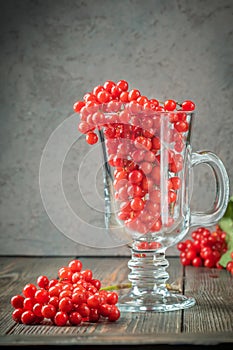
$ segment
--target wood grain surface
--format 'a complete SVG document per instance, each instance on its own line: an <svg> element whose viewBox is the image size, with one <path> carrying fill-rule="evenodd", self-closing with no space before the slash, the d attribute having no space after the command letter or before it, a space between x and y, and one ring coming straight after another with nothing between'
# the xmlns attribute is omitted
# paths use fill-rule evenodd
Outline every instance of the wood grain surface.
<svg viewBox="0 0 233 350"><path fill-rule="evenodd" d="M27 283L35 283L38 276L45 273L49 278L56 278L59 267L66 265L74 257L61 257L57 258L45 257L0 257L0 345L13 346L39 346L48 345L86 346L90 349L90 346L121 346L121 348L141 345L145 349L151 346L205 345L216 346L223 344L227 346L233 342L233 327L232 278L226 270L187 267L184 269L181 265L178 258L169 258L169 264L170 283L174 283L182 288L185 294L195 297L196 305L188 310L163 313L148 312L144 313L123 313L117 322L111 323L104 320L96 324L92 323L84 323L80 326L57 327L45 322L43 324L30 326L16 323L11 318L12 308L10 304L10 299L13 295L21 293L23 286ZM127 266L128 259L124 257L105 258L81 257L83 267L92 269L94 277L101 280L103 286L119 283L126 283L129 270Z"/></svg>

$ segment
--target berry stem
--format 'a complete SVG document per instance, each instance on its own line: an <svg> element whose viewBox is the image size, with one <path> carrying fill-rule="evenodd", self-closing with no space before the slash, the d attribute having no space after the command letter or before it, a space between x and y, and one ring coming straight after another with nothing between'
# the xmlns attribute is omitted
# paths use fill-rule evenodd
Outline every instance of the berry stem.
<svg viewBox="0 0 233 350"><path fill-rule="evenodd" d="M100 290L110 291L114 290L129 289L132 287L132 283L121 283L119 284L111 285L100 288ZM181 288L179 286L172 283L173 284L166 284L166 288L170 291L178 292L182 292Z"/></svg>
<svg viewBox="0 0 233 350"><path fill-rule="evenodd" d="M124 283L120 284L110 285L105 287L101 287L100 290L104 290L109 291L116 290L127 289L131 288L132 284L130 283Z"/></svg>

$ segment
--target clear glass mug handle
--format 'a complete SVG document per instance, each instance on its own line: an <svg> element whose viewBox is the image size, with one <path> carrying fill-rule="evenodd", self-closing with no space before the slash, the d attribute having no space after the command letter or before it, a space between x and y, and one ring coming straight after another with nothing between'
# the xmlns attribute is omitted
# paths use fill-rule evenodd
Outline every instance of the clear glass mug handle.
<svg viewBox="0 0 233 350"><path fill-rule="evenodd" d="M218 156L211 152L207 151L202 151L198 152L193 152L191 156L191 163L192 167L201 164L205 164L209 165L212 169L215 177L216 185L216 193L213 208L211 212L202 213L195 212L191 213L190 222L190 227L195 226L210 226L216 224L224 214L226 210L228 204L229 198L229 180L227 172L224 165Z"/></svg>

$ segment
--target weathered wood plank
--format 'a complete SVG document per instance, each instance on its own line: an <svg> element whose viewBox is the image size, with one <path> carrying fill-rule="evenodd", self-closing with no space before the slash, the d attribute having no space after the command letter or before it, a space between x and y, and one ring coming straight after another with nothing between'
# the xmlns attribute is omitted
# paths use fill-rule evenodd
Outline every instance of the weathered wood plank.
<svg viewBox="0 0 233 350"><path fill-rule="evenodd" d="M188 309L184 311L183 329L185 333L194 332L229 332L233 331L233 301L232 297L233 281L231 274L225 270L202 268L186 267L185 289L185 293L193 296L196 300L196 305L192 308Z"/></svg>
<svg viewBox="0 0 233 350"><path fill-rule="evenodd" d="M198 336L194 333L184 333L176 334L172 333L166 334L154 334L150 333L140 334L119 334L114 332L109 334L90 335L70 334L60 334L55 336L39 334L28 334L27 336L17 335L9 335L4 337L0 337L0 345L21 346L29 345L40 348L57 345L58 346L70 346L74 348L78 348L84 346L88 349L104 348L113 349L127 349L131 348L138 349L168 349L180 349L184 350L197 349L207 349L207 346L211 346L215 345L214 349L232 349L232 333L226 332L206 333L202 333Z"/></svg>

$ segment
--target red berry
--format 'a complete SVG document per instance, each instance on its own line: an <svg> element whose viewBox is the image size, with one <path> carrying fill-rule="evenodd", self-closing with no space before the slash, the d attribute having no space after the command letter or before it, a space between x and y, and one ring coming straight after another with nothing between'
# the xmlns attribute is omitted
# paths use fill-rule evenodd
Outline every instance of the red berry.
<svg viewBox="0 0 233 350"><path fill-rule="evenodd" d="M49 280L47 276L42 275L38 277L37 280L37 285L41 288L47 288L49 284Z"/></svg>
<svg viewBox="0 0 233 350"><path fill-rule="evenodd" d="M117 85L113 82L114 81L108 80L103 84L103 88L110 93L112 88Z"/></svg>
<svg viewBox="0 0 233 350"><path fill-rule="evenodd" d="M37 292L37 288L34 284L30 283L28 284L26 284L23 289L23 293L26 298L30 298L34 297L36 290Z"/></svg>
<svg viewBox="0 0 233 350"><path fill-rule="evenodd" d="M189 130L189 126L188 122L184 121L179 121L174 124L175 129L179 132L187 132Z"/></svg>
<svg viewBox="0 0 233 350"><path fill-rule="evenodd" d="M119 81L118 81L116 85L118 86L121 91L127 91L128 89L128 84L125 80L121 80Z"/></svg>
<svg viewBox="0 0 233 350"><path fill-rule="evenodd" d="M138 96L139 98L141 94L139 90L135 89L131 90L130 89L128 96L128 100L130 101L137 100Z"/></svg>
<svg viewBox="0 0 233 350"><path fill-rule="evenodd" d="M29 324L27 325L33 324L36 318L36 317L32 311L31 310L28 310L24 311L21 315L21 322L25 324Z"/></svg>
<svg viewBox="0 0 233 350"><path fill-rule="evenodd" d="M181 185L181 178L177 176L173 176L175 177L171 177L171 179L170 179L172 183L174 191L175 190L176 190L180 189Z"/></svg>
<svg viewBox="0 0 233 350"><path fill-rule="evenodd" d="M212 258L208 258L204 260L204 266L209 268L213 268L215 265L215 260Z"/></svg>
<svg viewBox="0 0 233 350"><path fill-rule="evenodd" d="M168 190L168 202L169 204L175 202L177 197L176 193L174 191L170 190L169 192Z"/></svg>
<svg viewBox="0 0 233 350"><path fill-rule="evenodd" d="M53 305L57 310L58 308L59 302L59 298L57 296L54 296L50 297L49 301L49 305Z"/></svg>
<svg viewBox="0 0 233 350"><path fill-rule="evenodd" d="M153 109L152 107L153 111L157 106L158 108L159 104L158 100L155 99L151 99L149 100L150 104L153 104Z"/></svg>
<svg viewBox="0 0 233 350"><path fill-rule="evenodd" d="M87 300L87 305L91 308L98 308L100 303L100 299L98 295L91 295Z"/></svg>
<svg viewBox="0 0 233 350"><path fill-rule="evenodd" d="M110 100L110 93L108 91L104 90L100 91L97 95L97 99L99 102L104 104L105 103L109 102Z"/></svg>
<svg viewBox="0 0 233 350"><path fill-rule="evenodd" d="M100 91L102 91L106 89L101 85L99 85L95 87L94 88L92 92L96 97L97 95Z"/></svg>
<svg viewBox="0 0 233 350"><path fill-rule="evenodd" d="M47 305L43 305L41 310L42 316L46 317L44 318L49 318L53 319L53 318L55 315L57 310L55 306L51 304L45 304Z"/></svg>
<svg viewBox="0 0 233 350"><path fill-rule="evenodd" d="M35 315L35 316L40 317L42 317L43 316L41 311L42 309L42 307L43 305L39 303L35 303L37 304L34 304L33 309L34 310L32 310Z"/></svg>
<svg viewBox="0 0 233 350"><path fill-rule="evenodd" d="M83 317L88 317L90 313L90 309L86 303L82 303L81 306L80 304L77 310L81 315Z"/></svg>
<svg viewBox="0 0 233 350"><path fill-rule="evenodd" d="M78 130L83 134L85 134L91 131L92 130L94 130L94 127L91 127L89 123L85 121L81 122L80 122L78 126Z"/></svg>
<svg viewBox="0 0 233 350"><path fill-rule="evenodd" d="M192 101L188 100L186 102L185 100L182 104L182 110L187 111L191 111L195 110L195 105Z"/></svg>
<svg viewBox="0 0 233 350"><path fill-rule="evenodd" d="M98 137L96 133L92 132L88 132L88 134L86 136L86 142L91 145L95 144L96 142L97 144L98 138Z"/></svg>
<svg viewBox="0 0 233 350"><path fill-rule="evenodd" d="M110 314L112 307L112 305L106 304L101 304L99 308L99 313L104 317L110 316L108 315Z"/></svg>
<svg viewBox="0 0 233 350"><path fill-rule="evenodd" d="M197 256L198 257L195 257L192 261L192 265L196 267L201 267L202 265L202 259L201 258Z"/></svg>
<svg viewBox="0 0 233 350"><path fill-rule="evenodd" d="M152 164L149 162L143 162L140 164L140 168L143 173L143 174L147 175L150 174L153 168Z"/></svg>
<svg viewBox="0 0 233 350"><path fill-rule="evenodd" d="M148 98L145 96L139 96L136 101L141 105L142 105L142 106L146 104L144 103L148 103ZM143 126L145 127L144 123Z"/></svg>
<svg viewBox="0 0 233 350"><path fill-rule="evenodd" d="M114 322L119 319L120 315L120 312L118 308L114 305L113 304L109 315L108 316L108 320L112 322Z"/></svg>
<svg viewBox="0 0 233 350"><path fill-rule="evenodd" d="M96 96L92 93L87 93L83 96L83 100L86 102L92 101L96 101Z"/></svg>
<svg viewBox="0 0 233 350"><path fill-rule="evenodd" d="M144 194L143 190L142 189L139 185L135 184L132 184L132 185L127 186L127 192L128 196L130 196L132 198L138 197L142 197Z"/></svg>
<svg viewBox="0 0 233 350"><path fill-rule="evenodd" d="M55 296L58 297L62 289L60 285L52 285L54 286L50 287L48 291L50 296L51 297Z"/></svg>
<svg viewBox="0 0 233 350"><path fill-rule="evenodd" d="M70 313L69 316L69 322L73 325L79 325L82 321L82 317L78 312L74 311Z"/></svg>
<svg viewBox="0 0 233 350"><path fill-rule="evenodd" d="M138 170L132 170L134 171L130 172L128 178L131 183L136 184L141 182L143 177L142 172Z"/></svg>
<svg viewBox="0 0 233 350"><path fill-rule="evenodd" d="M223 266L219 264L221 263L217 262L216 264L216 268L219 269L223 269Z"/></svg>
<svg viewBox="0 0 233 350"><path fill-rule="evenodd" d="M153 232L157 232L161 230L162 224L161 219L160 219L156 220L156 222L150 227L150 231Z"/></svg>
<svg viewBox="0 0 233 350"><path fill-rule="evenodd" d="M177 249L182 252L184 252L186 249L186 243L184 242L179 242L177 245Z"/></svg>
<svg viewBox="0 0 233 350"><path fill-rule="evenodd" d="M89 282L98 290L101 288L101 284L100 280L97 279L93 279Z"/></svg>
<svg viewBox="0 0 233 350"><path fill-rule="evenodd" d="M129 95L128 91L122 91L119 97L120 101L124 103L130 102L129 101L128 95Z"/></svg>
<svg viewBox="0 0 233 350"><path fill-rule="evenodd" d="M85 102L81 101L77 101L73 106L74 111L78 113L79 113L83 106L84 107L85 106Z"/></svg>
<svg viewBox="0 0 233 350"><path fill-rule="evenodd" d="M90 311L89 318L89 322L98 322L98 321L100 317L99 311L97 309L93 308L91 308Z"/></svg>
<svg viewBox="0 0 233 350"><path fill-rule="evenodd" d="M64 312L68 313L72 310L73 306L72 300L71 299L67 297L63 297L59 302L59 310L63 311Z"/></svg>
<svg viewBox="0 0 233 350"><path fill-rule="evenodd" d="M46 289L41 288L40 290L37 290L34 297L37 302L43 304L47 302L48 302L49 298L49 294L48 291L44 290Z"/></svg>
<svg viewBox="0 0 233 350"><path fill-rule="evenodd" d="M151 111L149 110L155 111L157 110L159 103L157 100L151 99L153 100L149 100L149 101L144 103L143 108L146 111Z"/></svg>
<svg viewBox="0 0 233 350"><path fill-rule="evenodd" d="M23 308L23 303L25 298L21 295L16 295L12 297L11 300L11 305L16 309Z"/></svg>
<svg viewBox="0 0 233 350"><path fill-rule="evenodd" d="M75 304L80 305L85 302L87 301L87 299L86 294L80 291L76 291L78 292L74 292L72 295L72 302Z"/></svg>
<svg viewBox="0 0 233 350"><path fill-rule="evenodd" d="M228 271L232 271L231 270L233 267L233 261L229 261L226 266L226 270Z"/></svg>
<svg viewBox="0 0 233 350"><path fill-rule="evenodd" d="M89 269L85 269L87 270L83 270L81 273L82 277L84 278L86 282L90 282L92 279L92 271Z"/></svg>
<svg viewBox="0 0 233 350"><path fill-rule="evenodd" d="M115 292L110 292L109 294L108 292L107 298L106 300L108 304L113 305L115 305L118 301L118 294Z"/></svg>
<svg viewBox="0 0 233 350"><path fill-rule="evenodd" d="M181 263L183 266L187 266L191 264L191 261L185 257L181 258Z"/></svg>
<svg viewBox="0 0 233 350"><path fill-rule="evenodd" d="M191 249L187 251L186 254L186 258L192 261L194 260L195 257L196 259L196 251L193 249Z"/></svg>
<svg viewBox="0 0 233 350"><path fill-rule="evenodd" d="M54 319L54 323L58 326L64 326L66 325L68 320L68 316L67 313L66 313L62 311L59 311L55 314Z"/></svg>
<svg viewBox="0 0 233 350"><path fill-rule="evenodd" d="M89 101L85 103L87 104L86 105L85 107L87 112L89 113L93 113L99 110L99 102L95 101L97 102L93 101Z"/></svg>
<svg viewBox="0 0 233 350"><path fill-rule="evenodd" d="M12 318L15 322L19 323L23 322L21 320L21 316L24 311L22 308L18 308L14 310L12 314Z"/></svg>
<svg viewBox="0 0 233 350"><path fill-rule="evenodd" d="M36 300L34 298L25 298L23 304L23 308L26 310L30 310L32 311L33 309L34 304L35 306Z"/></svg>
<svg viewBox="0 0 233 350"><path fill-rule="evenodd" d="M111 90L111 94L113 98L114 99L118 99L120 95L122 92L122 91L119 87L115 85L116 86L113 86Z"/></svg>
<svg viewBox="0 0 233 350"><path fill-rule="evenodd" d="M60 279L69 280L73 279L72 278L72 275L73 273L69 267L61 267L58 271L58 275Z"/></svg>
<svg viewBox="0 0 233 350"><path fill-rule="evenodd" d="M82 269L82 262L79 260L73 260L69 262L68 266L71 270L73 272L80 272Z"/></svg>
<svg viewBox="0 0 233 350"><path fill-rule="evenodd" d="M164 102L164 109L168 111L174 111L176 108L176 102L173 100L168 100Z"/></svg>
<svg viewBox="0 0 233 350"><path fill-rule="evenodd" d="M137 136L134 142L134 144L137 149L141 149L146 151L151 149L152 147L152 142L149 138L142 136Z"/></svg>

